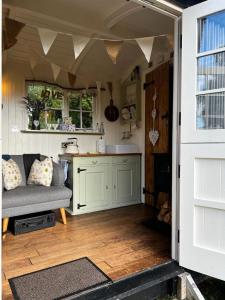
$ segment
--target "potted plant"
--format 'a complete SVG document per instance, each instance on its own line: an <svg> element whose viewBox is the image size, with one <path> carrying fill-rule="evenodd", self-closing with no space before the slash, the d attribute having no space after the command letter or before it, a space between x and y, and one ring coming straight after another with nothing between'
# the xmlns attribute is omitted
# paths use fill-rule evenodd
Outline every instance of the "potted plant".
<svg viewBox="0 0 225 300"><path fill-rule="evenodd" d="M28 96L27 97L23 97L23 103L24 103L29 116L31 117L31 129L41 130L40 129L40 116L41 112L45 110L45 105L46 101L45 98L39 99L41 98L36 98Z"/></svg>

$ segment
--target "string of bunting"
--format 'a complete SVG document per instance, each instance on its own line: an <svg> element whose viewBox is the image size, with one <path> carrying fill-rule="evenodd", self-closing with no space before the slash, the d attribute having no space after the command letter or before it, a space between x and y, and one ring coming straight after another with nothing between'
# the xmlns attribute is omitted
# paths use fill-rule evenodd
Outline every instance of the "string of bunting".
<svg viewBox="0 0 225 300"><path fill-rule="evenodd" d="M129 41L136 41L136 42L142 51L148 63L150 62L153 47L155 38L160 37L166 37L168 40L168 44L171 48L171 35L159 35L150 37L122 39L106 39L95 37L88 37L80 35L75 35L63 32L58 32L44 28L37 27L29 24L25 24L21 22L5 17L5 29L3 32L4 45L3 50L7 50L16 44L18 35L21 30L27 25L31 27L36 28L38 32L42 46L45 57L51 48L58 34L62 34L66 35L71 36L73 43L74 57L76 61L88 44L90 40L102 40L108 55L114 64L116 64L118 56L123 46L124 42ZM52 69L54 80L56 80L62 68L59 66L49 61ZM39 59L36 55L30 55L30 64L33 71L38 63ZM72 88L75 84L77 76L68 71L68 80Z"/></svg>

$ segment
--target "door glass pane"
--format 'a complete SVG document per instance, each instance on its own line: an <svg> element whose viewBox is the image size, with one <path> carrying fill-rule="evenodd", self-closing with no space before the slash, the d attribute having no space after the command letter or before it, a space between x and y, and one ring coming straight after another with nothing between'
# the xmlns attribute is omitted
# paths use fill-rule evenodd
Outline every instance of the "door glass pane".
<svg viewBox="0 0 225 300"><path fill-rule="evenodd" d="M215 89L225 88L225 52L221 52L216 54L205 56L198 58L198 73L197 77L198 87L198 91L203 91Z"/></svg>
<svg viewBox="0 0 225 300"><path fill-rule="evenodd" d="M219 49L225 47L225 11L222 11L215 14L199 19L198 24L199 37L198 42L198 51L199 53L212 50Z"/></svg>
<svg viewBox="0 0 225 300"><path fill-rule="evenodd" d="M220 92L222 93L216 93L204 95L201 95L197 96L197 116L196 121L197 129L225 129L225 108L224 110L225 102L225 92Z"/></svg>

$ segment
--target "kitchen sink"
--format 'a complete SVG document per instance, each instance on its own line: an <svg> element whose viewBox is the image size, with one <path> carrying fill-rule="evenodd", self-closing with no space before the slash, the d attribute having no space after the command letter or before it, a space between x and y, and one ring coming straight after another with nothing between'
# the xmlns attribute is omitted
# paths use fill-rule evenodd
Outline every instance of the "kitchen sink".
<svg viewBox="0 0 225 300"><path fill-rule="evenodd" d="M109 153L138 153L139 151L138 146L135 144L118 144L114 145L106 145L106 152Z"/></svg>

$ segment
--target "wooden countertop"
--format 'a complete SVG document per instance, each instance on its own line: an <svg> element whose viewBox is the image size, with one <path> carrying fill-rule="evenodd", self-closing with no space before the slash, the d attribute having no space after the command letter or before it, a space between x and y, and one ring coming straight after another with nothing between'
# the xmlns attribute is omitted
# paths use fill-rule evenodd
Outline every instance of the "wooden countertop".
<svg viewBox="0 0 225 300"><path fill-rule="evenodd" d="M103 153L105 154L101 153L88 153L72 154L66 153L64 154L59 154L59 157L66 157L64 156L71 157L94 157L111 156L119 156L136 155L142 155L142 153Z"/></svg>

